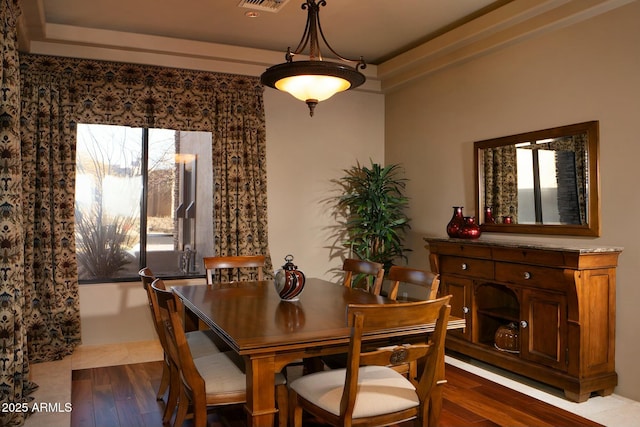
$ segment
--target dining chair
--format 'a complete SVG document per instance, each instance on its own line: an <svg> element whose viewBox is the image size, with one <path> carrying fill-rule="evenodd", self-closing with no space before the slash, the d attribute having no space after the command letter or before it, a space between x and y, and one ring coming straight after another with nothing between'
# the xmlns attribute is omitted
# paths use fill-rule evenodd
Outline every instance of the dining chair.
<svg viewBox="0 0 640 427"><path fill-rule="evenodd" d="M406 283L422 287L428 290L427 299L436 299L440 282L439 275L432 272L408 267L396 266L392 266L388 272L387 279L391 281L391 285L387 296L389 299L396 300L400 283Z"/></svg>
<svg viewBox="0 0 640 427"><path fill-rule="evenodd" d="M362 289L367 291L375 295L380 295L384 278L384 271L383 264L362 260L346 258L343 262L343 268L344 274L343 285L347 287ZM307 365L311 367L308 371L316 371L322 368L319 360L330 369L342 368L346 366L346 354L334 354L322 356L318 358L309 358Z"/></svg>
<svg viewBox="0 0 640 427"><path fill-rule="evenodd" d="M362 287L362 283L365 283L367 290L375 295L380 295L381 290L384 277L384 271L383 264L369 261L348 258L344 260L342 270L345 272L343 284L347 287Z"/></svg>
<svg viewBox="0 0 640 427"><path fill-rule="evenodd" d="M349 305L347 310L348 322L351 332L346 368L319 372L303 376L290 383L290 398L292 426L301 427L303 412L310 413L317 419L334 426L382 426L417 419L420 426L436 425L441 403L441 393L437 393L432 401L433 393L447 381L437 379L444 356L444 343L450 308L450 295L434 300L389 304ZM435 323L434 332L425 332L419 342L365 351L362 347L362 334L404 327L417 327ZM421 359L425 362L420 364L419 381L417 386L389 366Z"/></svg>
<svg viewBox="0 0 640 427"><path fill-rule="evenodd" d="M203 262L206 272L206 283L210 284L214 283L214 278L217 272L218 277L216 281L232 281L234 269L237 277L239 281L241 277L241 269L248 268L257 268L257 272L254 277L258 280L263 280L264 276L263 269L265 265L265 256L261 255L247 255L243 256L221 256L203 257ZM223 279L225 270L227 280Z"/></svg>
<svg viewBox="0 0 640 427"><path fill-rule="evenodd" d="M161 401L170 385L170 364L169 357L166 350L167 348L166 337L162 325L159 310L152 297L153 293L151 287L154 281L158 287L166 289L164 282L160 279L156 278L150 268L147 267L140 269L139 274L147 297L153 323L164 353L164 361L161 379L156 398ZM186 333L188 344L193 354L197 357L207 354L221 352L215 342L216 338L214 332L210 330L199 330L197 331L191 331ZM170 390L167 401L178 396L172 395Z"/></svg>
<svg viewBox="0 0 640 427"><path fill-rule="evenodd" d="M171 366L173 370L171 387L180 390L177 402L170 402L177 406L173 426L182 426L191 408L194 427L207 427L207 409L230 405L246 403L246 376L244 370L244 360L234 351L219 352L194 358L187 343L181 316L177 308L178 298L173 292L156 286L155 281L151 287L161 314L162 322L168 345L168 352L172 362ZM286 427L288 411L288 393L284 376L278 372L275 377L277 406L280 412L278 418L280 427ZM171 416L163 418L163 423L167 423Z"/></svg>
<svg viewBox="0 0 640 427"><path fill-rule="evenodd" d="M152 283L156 278L148 267L143 267L138 273L148 299L148 304L151 314L154 328L159 338L163 352L166 347L164 340L164 332L159 330L159 325L149 292ZM164 361L160 384L157 392L156 399L158 400L162 400L170 383L169 374L169 365L168 356L165 351L164 357Z"/></svg>
<svg viewBox="0 0 640 427"><path fill-rule="evenodd" d="M436 299L440 281L439 275L432 272L408 267L397 266L393 266L389 269L387 277L391 282L387 297L392 300L396 300L400 283L406 283L422 287L428 292L425 299L428 300ZM417 362L413 362L395 365L393 368L397 371L405 375L415 384L417 384Z"/></svg>

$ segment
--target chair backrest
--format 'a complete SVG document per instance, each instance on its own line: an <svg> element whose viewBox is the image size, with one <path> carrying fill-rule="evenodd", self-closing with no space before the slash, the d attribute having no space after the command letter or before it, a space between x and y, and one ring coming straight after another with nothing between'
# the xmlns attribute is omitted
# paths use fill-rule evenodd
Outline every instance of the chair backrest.
<svg viewBox="0 0 640 427"><path fill-rule="evenodd" d="M230 281L234 280L234 269L236 274L235 276L236 280L241 280L241 269L248 268L255 268L257 271L253 277L257 280L263 280L264 276L263 269L265 265L265 256L261 255L248 255L244 256L224 256L204 257L203 262L206 272L206 276L207 284L211 284L215 281ZM225 271L227 274L223 275Z"/></svg>
<svg viewBox="0 0 640 427"><path fill-rule="evenodd" d="M343 284L347 287L359 287L362 283L366 283L367 290L374 295L380 295L381 290L384 277L384 270L383 265L379 263L355 259L345 259L343 263L343 271L345 271L344 281Z"/></svg>
<svg viewBox="0 0 640 427"><path fill-rule="evenodd" d="M153 273L151 269L147 267L143 267L138 273L144 288L146 292L154 279L156 278Z"/></svg>
<svg viewBox="0 0 640 427"><path fill-rule="evenodd" d="M387 277L391 282L391 286L389 290L388 297L389 299L396 300L400 283L408 283L430 289L429 291L427 299L436 299L440 281L439 275L430 271L398 266L393 266L389 269Z"/></svg>
<svg viewBox="0 0 640 427"><path fill-rule="evenodd" d="M189 389L200 388L204 392L204 382L193 361L193 358L188 343L181 317L176 307L176 298L172 291L164 289L164 285L158 279L151 284L152 296L158 308L165 337L166 345L165 352L182 374L185 384Z"/></svg>
<svg viewBox="0 0 640 427"><path fill-rule="evenodd" d="M167 351L166 335L163 326L160 310L153 290L153 286L166 290L163 280L159 278L154 278L148 285L145 285L145 290L147 294L149 305L154 326L162 347L165 352ZM149 276L144 276L143 283L148 277Z"/></svg>
<svg viewBox="0 0 640 427"><path fill-rule="evenodd" d="M154 275L150 268L144 267L139 271L139 275L148 299L148 303L153 322L154 327L164 349L165 342L164 344L164 332L160 323L160 319L158 309L152 297L152 291L151 287L153 282L157 279ZM159 282L164 286L161 280Z"/></svg>
<svg viewBox="0 0 640 427"><path fill-rule="evenodd" d="M427 419L429 408L428 401L432 390L437 383L438 362L443 355L447 324L451 308L449 304L451 295L439 299L398 304L352 304L348 306L348 321L351 328L351 335L347 363L347 369L341 404L341 416L350 419L354 409L358 385L359 367L367 365L391 366L414 362L421 358L416 391L419 397L423 420ZM365 332L424 325L436 323L433 332L424 334L424 339L416 343L385 347L366 352L362 351L362 337Z"/></svg>

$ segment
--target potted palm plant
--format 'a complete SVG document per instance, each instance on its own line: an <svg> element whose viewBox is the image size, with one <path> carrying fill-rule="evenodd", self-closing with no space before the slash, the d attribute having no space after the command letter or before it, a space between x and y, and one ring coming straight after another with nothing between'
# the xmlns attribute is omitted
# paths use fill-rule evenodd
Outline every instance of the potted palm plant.
<svg viewBox="0 0 640 427"><path fill-rule="evenodd" d="M340 186L341 192L337 199L338 208L346 217L347 240L343 243L360 259L382 263L387 271L397 258L407 259L405 253L410 250L404 247L405 231L410 228L409 219L405 212L409 200L404 194L407 179L402 176L403 169L398 164L391 164L384 167L372 161L370 167L358 164L344 171L347 174L335 182Z"/></svg>

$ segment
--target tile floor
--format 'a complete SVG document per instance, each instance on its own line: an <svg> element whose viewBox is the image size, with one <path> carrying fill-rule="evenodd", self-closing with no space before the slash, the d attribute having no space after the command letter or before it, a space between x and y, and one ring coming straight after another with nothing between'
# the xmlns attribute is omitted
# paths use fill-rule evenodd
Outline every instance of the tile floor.
<svg viewBox="0 0 640 427"><path fill-rule="evenodd" d="M31 379L41 387L33 394L37 403L60 403L62 407L71 401L71 370L78 369L162 360L162 350L158 341L139 342L96 346L81 346L70 356L60 361L31 365ZM572 403L562 398L559 391L479 363L462 361L448 356L446 362L546 402L610 427L621 427L640 426L640 403L614 394L606 397L593 397L583 403ZM65 412L54 413L50 412L40 412L28 417L25 427L69 427L71 415Z"/></svg>

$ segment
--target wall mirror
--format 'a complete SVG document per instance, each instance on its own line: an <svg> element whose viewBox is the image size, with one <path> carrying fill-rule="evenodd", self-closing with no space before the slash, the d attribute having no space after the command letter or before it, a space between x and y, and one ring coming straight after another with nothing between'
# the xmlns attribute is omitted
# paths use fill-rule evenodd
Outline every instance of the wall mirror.
<svg viewBox="0 0 640 427"><path fill-rule="evenodd" d="M599 131L597 120L581 123L475 142L476 191L476 203L478 220L483 232L500 232L589 236L599 236L599 209L598 143Z"/></svg>

